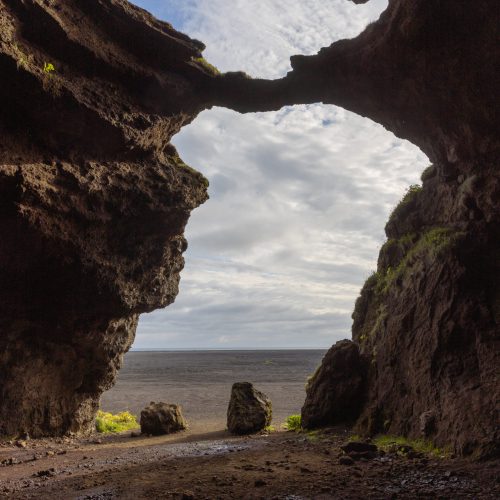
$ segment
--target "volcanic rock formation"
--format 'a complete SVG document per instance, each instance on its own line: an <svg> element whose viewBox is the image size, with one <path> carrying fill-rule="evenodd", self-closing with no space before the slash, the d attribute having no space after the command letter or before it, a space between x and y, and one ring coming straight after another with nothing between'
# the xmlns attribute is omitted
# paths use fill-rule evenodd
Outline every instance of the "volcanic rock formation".
<svg viewBox="0 0 500 500"><path fill-rule="evenodd" d="M9 434L25 430L32 436L90 431L101 392L111 386L122 357L134 339L138 314L171 304L177 294L186 241L182 234L191 210L207 199L207 180L182 162L168 140L203 109L198 88L214 76L199 62L203 46L124 1L68 0L57 2L0 0L0 208L0 432ZM56 71L44 71L50 63Z"/></svg>
<svg viewBox="0 0 500 500"><path fill-rule="evenodd" d="M385 432L426 437L441 446L452 444L457 452L488 457L498 452L500 277L500 209L498 89L500 85L499 9L497 0L441 0L390 0L388 9L356 39L339 41L314 56L293 56L291 73L277 81L254 80L242 73L217 74L200 58L203 46L122 0L0 0L0 132L0 230L0 346L0 432L11 433L23 429L35 435L89 430L100 393L111 384L122 355L132 341L138 314L168 305L175 298L185 243L182 234L191 210L206 199L206 180L181 162L168 140L201 110L217 104L243 112L274 110L288 104L320 102L338 105L376 121L422 148L434 165L423 175L423 188L412 187L386 226L388 241L381 250L377 272L366 282L354 311L353 340L368 367L360 376L364 389L358 410L349 414L363 433ZM336 389L337 385L312 379L306 404L316 399L315 387ZM324 410L323 423L336 423L343 412ZM318 377L339 371L320 368ZM340 406L343 399L334 394L330 399Z"/></svg>

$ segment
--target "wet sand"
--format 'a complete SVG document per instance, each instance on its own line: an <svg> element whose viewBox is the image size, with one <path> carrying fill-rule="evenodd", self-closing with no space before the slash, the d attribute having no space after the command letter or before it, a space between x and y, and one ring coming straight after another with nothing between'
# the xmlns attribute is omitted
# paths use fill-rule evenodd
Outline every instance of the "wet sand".
<svg viewBox="0 0 500 500"><path fill-rule="evenodd" d="M299 413L305 397L305 385L307 378L315 371L326 351L322 350L293 350L285 351L276 350L272 351L186 351L150 352L132 351L126 355L115 386L104 394L101 400L101 408L106 411L116 412L128 410L137 415L151 400L180 404L193 433L223 430L226 426L226 414L232 383L242 381L249 381L271 398L273 405L273 425L279 427L289 415Z"/></svg>

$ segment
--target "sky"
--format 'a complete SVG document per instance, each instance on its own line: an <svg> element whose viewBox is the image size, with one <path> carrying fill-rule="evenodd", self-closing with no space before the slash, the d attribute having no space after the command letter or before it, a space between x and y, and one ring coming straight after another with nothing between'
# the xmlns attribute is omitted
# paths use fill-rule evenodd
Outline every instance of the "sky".
<svg viewBox="0 0 500 500"><path fill-rule="evenodd" d="M190 246L185 254L186 266L181 275L180 292L175 303L164 310L141 316L134 348L236 349L241 348L328 348L338 340L351 337L351 314L362 284L376 267L378 251L385 238L383 229L389 214L410 184L415 184L429 161L417 147L399 139L379 125L337 107L319 104L287 107L278 112L241 115L219 107L204 112L172 140L184 161L204 174L210 180L210 200L193 212L185 234ZM356 36L387 7L387 0L373 0L362 6L343 0L286 0L286 10L282 0L134 0L136 4L206 44L205 58L222 71L243 70L255 77L280 78L290 70L289 59L292 54L312 54L336 40Z"/></svg>

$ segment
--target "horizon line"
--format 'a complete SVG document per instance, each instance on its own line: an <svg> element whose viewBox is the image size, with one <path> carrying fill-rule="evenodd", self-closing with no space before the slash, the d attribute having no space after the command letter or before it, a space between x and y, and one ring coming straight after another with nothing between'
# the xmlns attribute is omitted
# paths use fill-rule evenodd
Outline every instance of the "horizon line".
<svg viewBox="0 0 500 500"><path fill-rule="evenodd" d="M264 348L256 347L203 347L196 348L188 347L181 347L177 348L173 347L132 347L128 352L136 352L140 351L144 352L153 351L260 351L283 350L328 350L331 346L329 347L268 347Z"/></svg>

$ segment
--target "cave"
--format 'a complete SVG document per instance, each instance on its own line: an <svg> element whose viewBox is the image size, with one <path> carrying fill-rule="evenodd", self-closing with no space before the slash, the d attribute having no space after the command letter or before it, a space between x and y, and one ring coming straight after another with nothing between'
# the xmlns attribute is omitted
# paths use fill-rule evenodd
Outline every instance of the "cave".
<svg viewBox="0 0 500 500"><path fill-rule="evenodd" d="M177 294L186 243L183 233L191 211L207 200L207 179L184 163L169 140L202 111L218 105L243 113L277 110L286 105L316 103L334 104L374 121L421 148L433 164L422 176L423 188L409 192L386 225L387 242L380 251L377 272L365 282L353 314L353 339L334 345L309 385L302 416L310 427L349 421L366 436L382 431L413 437L425 436L440 446L450 446L459 454L485 458L499 454L498 384L500 303L498 132L497 94L499 86L498 10L495 2L392 0L380 19L354 39L341 40L311 56L292 56L292 71L279 80L253 79L241 72L218 74L203 58L204 43L193 40L124 0L67 0L59 2L0 0L1 45L0 50L0 229L0 382L0 434L28 433L34 437L87 433L92 429L101 393L112 385L123 356L133 341L139 315L171 304Z"/></svg>

